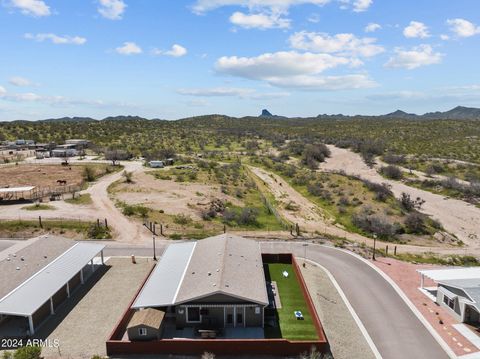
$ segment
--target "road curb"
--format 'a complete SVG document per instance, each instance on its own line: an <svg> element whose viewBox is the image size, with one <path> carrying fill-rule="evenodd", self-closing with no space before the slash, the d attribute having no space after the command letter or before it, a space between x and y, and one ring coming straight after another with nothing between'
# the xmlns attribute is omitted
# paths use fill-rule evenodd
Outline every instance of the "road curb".
<svg viewBox="0 0 480 359"><path fill-rule="evenodd" d="M413 304L400 287L384 272L369 261L357 254L347 250L338 248L333 248L342 251L348 254L353 256L367 264L385 279L389 283L410 309L430 333L446 353L451 359L457 359L462 357L457 356L449 346ZM328 248L332 248L324 245L320 245Z"/></svg>
<svg viewBox="0 0 480 359"><path fill-rule="evenodd" d="M311 264L320 268L325 272L331 281L338 292L343 301L353 318L366 341L373 353L376 359L382 359L382 357L365 327L353 308L345 294L336 280L329 270L320 264L314 261L307 258L297 257L301 260L307 261Z"/></svg>

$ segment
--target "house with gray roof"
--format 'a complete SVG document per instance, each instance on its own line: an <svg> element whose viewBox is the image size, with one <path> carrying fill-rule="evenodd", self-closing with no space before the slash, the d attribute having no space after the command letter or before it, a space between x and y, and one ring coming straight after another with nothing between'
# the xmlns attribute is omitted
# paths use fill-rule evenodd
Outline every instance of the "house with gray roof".
<svg viewBox="0 0 480 359"><path fill-rule="evenodd" d="M468 268L452 268L425 270L418 271L421 275L421 289L429 292L434 298L436 303L445 308L460 322L465 323L470 323L478 325L480 322L480 267L472 267ZM424 278L426 277L434 281L438 287L430 288L424 288Z"/></svg>
<svg viewBox="0 0 480 359"><path fill-rule="evenodd" d="M43 236L20 243L8 248L0 253L0 336L32 336L38 327L46 321L50 315L54 315L58 306L62 305L76 288L84 283L95 268L94 259L99 255L99 263L103 264L103 253L104 245L91 243L80 243L65 238L49 236Z"/></svg>
<svg viewBox="0 0 480 359"><path fill-rule="evenodd" d="M264 309L269 303L260 247L258 242L229 234L223 234L198 241L170 244L132 305L132 309L158 308L166 311L168 316L174 321L176 329L193 328L201 330L215 330L223 328L253 327L262 328L264 324Z"/></svg>

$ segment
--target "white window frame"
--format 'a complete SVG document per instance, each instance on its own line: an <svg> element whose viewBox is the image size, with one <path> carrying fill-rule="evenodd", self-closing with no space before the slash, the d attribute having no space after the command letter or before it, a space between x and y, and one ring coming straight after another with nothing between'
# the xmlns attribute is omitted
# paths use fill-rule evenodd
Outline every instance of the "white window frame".
<svg viewBox="0 0 480 359"><path fill-rule="evenodd" d="M255 307L255 314L258 314L256 315L261 314L261 310L260 307Z"/></svg>
<svg viewBox="0 0 480 359"><path fill-rule="evenodd" d="M449 309L454 310L455 310L455 300L451 298L445 294L443 294L443 302ZM447 302L444 301L447 300Z"/></svg>
<svg viewBox="0 0 480 359"><path fill-rule="evenodd" d="M140 336L147 336L148 333L147 328L141 327L142 328L138 328L139 337Z"/></svg>
<svg viewBox="0 0 480 359"><path fill-rule="evenodd" d="M200 306L198 307L187 307L186 310L186 322L189 323L201 323L202 321L201 307ZM189 309L198 309L199 313L199 320L197 321L191 321L189 318Z"/></svg>

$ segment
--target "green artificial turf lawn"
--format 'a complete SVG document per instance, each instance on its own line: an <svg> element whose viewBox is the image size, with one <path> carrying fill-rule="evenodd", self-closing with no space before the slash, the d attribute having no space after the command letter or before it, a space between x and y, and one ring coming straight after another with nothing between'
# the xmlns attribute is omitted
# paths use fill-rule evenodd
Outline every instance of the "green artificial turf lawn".
<svg viewBox="0 0 480 359"><path fill-rule="evenodd" d="M313 321L304 298L300 285L297 280L291 264L266 264L265 268L267 280L276 281L282 308L277 310L280 324L280 334L282 338L289 340L317 340L318 338ZM294 314L297 310L301 311L305 320L297 320ZM285 269L289 274L288 278L283 277L282 273ZM270 336L267 331L266 336Z"/></svg>

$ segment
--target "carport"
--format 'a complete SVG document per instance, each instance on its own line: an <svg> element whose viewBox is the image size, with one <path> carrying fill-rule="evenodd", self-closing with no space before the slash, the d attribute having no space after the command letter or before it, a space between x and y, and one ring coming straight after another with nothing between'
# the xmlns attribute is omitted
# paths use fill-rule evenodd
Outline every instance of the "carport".
<svg viewBox="0 0 480 359"><path fill-rule="evenodd" d="M100 261L102 265L104 264L103 255L103 250L105 246L101 244L83 243L76 243L57 258L34 274L9 293L0 299L0 315L20 317L24 317L28 319L29 329L29 335L35 334L35 321L40 322L44 315L55 314L55 308L62 303L65 299L70 297L71 292L78 283L83 284L88 271L95 271L94 258L100 253Z"/></svg>

